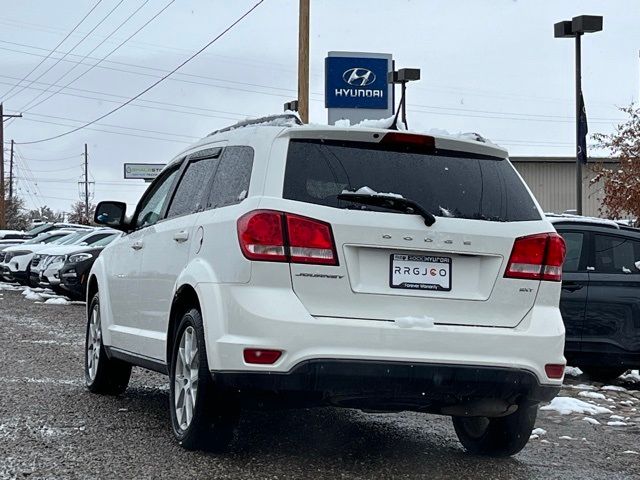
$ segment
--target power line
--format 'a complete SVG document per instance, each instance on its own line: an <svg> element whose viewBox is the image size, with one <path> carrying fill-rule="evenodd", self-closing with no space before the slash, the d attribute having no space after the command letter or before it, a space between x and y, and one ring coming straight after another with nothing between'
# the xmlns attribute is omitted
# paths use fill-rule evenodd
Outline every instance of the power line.
<svg viewBox="0 0 640 480"><path fill-rule="evenodd" d="M98 28L117 8L122 4L124 0L120 0L106 15L86 34L69 50L61 57L55 61L52 65L34 79L36 81L43 77L47 73L57 65L69 54L77 47L86 40L86 38ZM15 92L12 96L7 97L7 99L14 97L16 95Z"/></svg>
<svg viewBox="0 0 640 480"><path fill-rule="evenodd" d="M296 90L251 83L221 79L200 75L185 73L179 73L176 75L207 79L214 81L223 82L240 85L244 85L283 91L283 93L265 92L261 92L245 88L241 88L224 85L218 85L204 82L173 77L169 80L195 85L200 85L252 93L259 93L265 95L274 96L280 98L289 98L292 93L296 93ZM157 75L131 70L100 65L98 68L119 72L155 78L161 78L161 75ZM119 64L136 68L150 70L155 70L161 72L166 72L166 70L139 65L134 65L123 62L105 61L108 63ZM5 47L0 47L1 50L35 56L42 56L39 54L13 49ZM312 92L313 95L322 96L322 92ZM65 59L66 62L77 62L73 60ZM324 101L320 98L313 100L319 102ZM0 43L10 43L1 40Z"/></svg>
<svg viewBox="0 0 640 480"><path fill-rule="evenodd" d="M97 128L86 127L85 125L79 127L60 136L75 132L81 129L86 128L87 130L119 135L156 140L172 142L176 143L189 144L194 143L189 141L177 140L159 137L122 132L118 132ZM24 118L25 121L68 127L73 127L73 125L50 121L42 120L38 120L31 118ZM57 137L57 136L34 142L21 142L23 143L15 142L19 145L27 145L46 141Z"/></svg>
<svg viewBox="0 0 640 480"><path fill-rule="evenodd" d="M160 15L171 5L176 1L174 0L170 0L167 4L133 33L93 64L90 67L60 88L44 99L37 103L28 107L25 111L28 111L34 108L48 100L57 94L62 90L68 87L88 73L123 46L132 38L152 22ZM149 0L147 0L136 10L117 28L105 39L85 57L85 59L106 41L113 34L133 17ZM77 63L67 74L69 73L79 65ZM66 75L65 74L53 83L55 83Z"/></svg>
<svg viewBox="0 0 640 480"><path fill-rule="evenodd" d="M211 118L217 118L237 121L252 114L223 111L202 107L186 105L143 99L139 99L131 105L143 108L147 108L157 110L201 116ZM231 115L235 115L241 118L215 115L210 115L194 112L188 112L172 109L155 107L138 103L142 102L160 105L174 106L180 108L184 108L209 112L222 113ZM87 95L82 95L62 92L59 94L73 97L94 100L102 102L119 103L119 101ZM80 92L85 92L109 96L116 98L125 99L129 98L127 96L70 87L69 89ZM36 87L29 87L30 89L41 90ZM8 84L8 83L0 81L0 84ZM36 82L39 84L48 85L41 82ZM1 74L0 77L8 77Z"/></svg>
<svg viewBox="0 0 640 480"><path fill-rule="evenodd" d="M103 0L98 0L97 2L89 11L57 45L26 75L22 79L19 83L25 80L45 62L71 35L97 7ZM15 85L8 90L2 97L5 97L15 89L17 85ZM26 86L22 88L18 93L22 92L26 88L33 83L33 81ZM7 97L3 99L6 101Z"/></svg>
<svg viewBox="0 0 640 480"><path fill-rule="evenodd" d="M178 70L196 57L219 39L221 38L265 1L259 0L255 5L248 10L212 40L199 50L189 57L170 72L133 97L122 104L103 115L83 125L58 135L42 139L25 142L15 142L18 144L30 144L39 143L59 138L75 132L79 130L87 127L99 121L116 112L129 104L152 89Z"/></svg>

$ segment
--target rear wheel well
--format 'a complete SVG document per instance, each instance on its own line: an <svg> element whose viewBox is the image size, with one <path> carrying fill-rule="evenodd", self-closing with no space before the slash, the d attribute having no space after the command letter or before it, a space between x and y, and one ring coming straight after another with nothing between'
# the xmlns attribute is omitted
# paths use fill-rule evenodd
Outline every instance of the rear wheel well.
<svg viewBox="0 0 640 480"><path fill-rule="evenodd" d="M92 297L98 292L98 284L97 279L95 276L91 276L88 283L87 292L87 297L86 301L87 305L87 309L89 310L91 302Z"/></svg>
<svg viewBox="0 0 640 480"><path fill-rule="evenodd" d="M166 340L166 356L167 366L170 366L174 334L184 312L192 308L196 308L200 313L201 310L198 296L194 288L190 285L183 285L178 290L175 295L172 303Z"/></svg>

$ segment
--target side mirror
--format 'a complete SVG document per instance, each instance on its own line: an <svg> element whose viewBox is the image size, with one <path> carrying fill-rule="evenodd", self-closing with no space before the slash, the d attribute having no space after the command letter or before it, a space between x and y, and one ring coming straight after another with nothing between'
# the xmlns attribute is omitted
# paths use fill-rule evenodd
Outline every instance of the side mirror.
<svg viewBox="0 0 640 480"><path fill-rule="evenodd" d="M95 210L94 219L96 224L104 225L112 228L125 231L129 228L125 220L126 216L126 205L124 202L112 201L102 201L104 202L99 202Z"/></svg>

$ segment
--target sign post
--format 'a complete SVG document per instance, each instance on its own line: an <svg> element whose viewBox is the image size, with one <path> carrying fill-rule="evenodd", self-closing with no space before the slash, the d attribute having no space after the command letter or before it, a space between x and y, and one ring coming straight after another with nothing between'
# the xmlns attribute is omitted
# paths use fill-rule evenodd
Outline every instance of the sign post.
<svg viewBox="0 0 640 480"><path fill-rule="evenodd" d="M393 115L394 105L394 95L393 84L388 83L387 78L389 72L393 72L394 68L392 54L353 52L334 52L329 52L325 60L325 105L328 110L328 123L333 124L340 119L348 119L353 124L366 120L375 120L389 117Z"/></svg>

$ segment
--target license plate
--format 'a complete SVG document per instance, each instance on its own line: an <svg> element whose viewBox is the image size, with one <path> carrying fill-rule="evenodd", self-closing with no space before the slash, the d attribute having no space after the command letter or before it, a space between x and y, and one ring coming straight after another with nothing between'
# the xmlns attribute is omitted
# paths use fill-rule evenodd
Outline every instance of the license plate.
<svg viewBox="0 0 640 480"><path fill-rule="evenodd" d="M451 272L452 262L450 257L419 255L392 254L390 261L390 288L422 290L447 291L451 291Z"/></svg>

